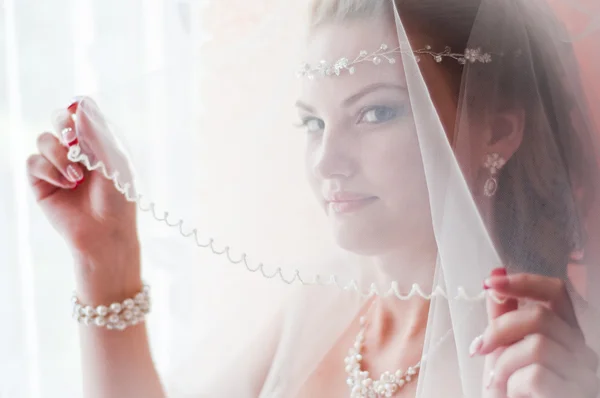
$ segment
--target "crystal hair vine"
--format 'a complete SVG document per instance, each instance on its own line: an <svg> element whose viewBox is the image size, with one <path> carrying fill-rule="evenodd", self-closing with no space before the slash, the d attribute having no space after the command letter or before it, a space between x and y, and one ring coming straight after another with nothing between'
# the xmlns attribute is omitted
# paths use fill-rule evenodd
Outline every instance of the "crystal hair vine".
<svg viewBox="0 0 600 398"><path fill-rule="evenodd" d="M324 60L320 61L315 67L307 63L302 64L297 74L298 78L306 77L310 79L325 76L339 76L345 69L350 74L354 74L356 65L362 63L369 62L375 65L379 65L384 61L394 65L396 61L395 55L400 54L414 54L418 63L423 55L432 57L439 64L446 58L454 59L460 64L464 65L468 63L488 63L492 62L492 57L490 53L482 52L481 48L466 49L464 53L456 53L452 51L450 47L445 47L444 51L440 52L433 51L430 45L418 50L412 50L403 45L390 49L388 45L383 44L374 52L370 53L365 50L360 51L357 57L352 60L344 57L339 59L332 64Z"/></svg>
<svg viewBox="0 0 600 398"><path fill-rule="evenodd" d="M203 242L199 239L197 227L188 231L184 231L184 220L180 219L176 221L169 220L169 211L163 211L161 217L154 202L144 205L143 200L143 195L139 193L131 194L131 184L127 183L121 184L119 180L119 171L114 171L111 175L102 160L92 165L88 156L83 153L79 144L75 144L69 148L68 159L73 162L81 163L90 171L99 171L107 179L112 181L117 191L124 195L127 201L135 203L142 212L149 212L156 221L163 222L169 227L178 229L179 234L186 238L192 238L197 247L209 249L215 255L225 255L228 261L235 265L242 264L249 271L254 273L258 272L268 279L279 277L281 281L287 284L299 283L308 286L314 285L329 286L335 286L344 291L354 290L363 297L379 296L384 297L394 296L401 300L408 300L415 296L419 296L424 299L430 300L437 296L449 299L447 292L437 285L430 294L425 293L418 283L413 284L408 294L401 293L397 281L392 281L388 290L380 290L373 282L368 291L362 290L354 279L346 284L339 283L337 276L332 274L325 278L318 274L314 275L312 280L305 280L297 269L293 271L293 275L285 275L280 266L271 272L266 271L264 263L260 263L254 266L250 264L246 254L242 253L238 258L233 257L229 245L220 249L216 247L214 239L210 238ZM467 293L463 286L457 287L457 294L451 299L475 302L487 298L486 290L474 295Z"/></svg>

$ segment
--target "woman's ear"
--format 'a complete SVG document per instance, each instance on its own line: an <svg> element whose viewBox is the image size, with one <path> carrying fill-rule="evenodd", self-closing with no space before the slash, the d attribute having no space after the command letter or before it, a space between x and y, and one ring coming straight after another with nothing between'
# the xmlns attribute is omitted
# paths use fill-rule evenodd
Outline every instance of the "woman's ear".
<svg viewBox="0 0 600 398"><path fill-rule="evenodd" d="M525 112L522 110L509 111L498 113L491 121L486 131L486 135L484 143L484 149L485 153L490 154L496 153L507 161L511 158L521 145L523 138L525 122Z"/></svg>

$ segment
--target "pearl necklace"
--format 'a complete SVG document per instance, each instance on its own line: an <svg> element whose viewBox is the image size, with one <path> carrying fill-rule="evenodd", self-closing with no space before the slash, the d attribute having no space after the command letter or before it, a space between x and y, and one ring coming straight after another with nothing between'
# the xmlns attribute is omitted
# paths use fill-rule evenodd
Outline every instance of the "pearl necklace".
<svg viewBox="0 0 600 398"><path fill-rule="evenodd" d="M362 357L361 352L364 344L366 327L367 326L366 317L360 317L360 330L355 340L354 346L350 349L345 360L346 365L345 369L348 376L347 383L351 391L350 398L372 398L391 397L398 391L403 388L405 384L413 380L418 373L421 365L421 361L409 368L405 371L399 370L393 373L387 371L382 374L378 380L372 380L368 371L363 371L361 368ZM371 311L369 307L367 314Z"/></svg>

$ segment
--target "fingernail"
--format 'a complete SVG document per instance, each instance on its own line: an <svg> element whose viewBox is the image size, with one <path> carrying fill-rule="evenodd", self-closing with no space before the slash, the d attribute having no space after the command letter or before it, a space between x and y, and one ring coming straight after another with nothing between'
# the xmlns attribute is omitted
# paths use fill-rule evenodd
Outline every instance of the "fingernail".
<svg viewBox="0 0 600 398"><path fill-rule="evenodd" d="M67 108L68 111L73 114L77 112L77 107L78 109L79 104L78 100L74 99L73 99L70 104Z"/></svg>
<svg viewBox="0 0 600 398"><path fill-rule="evenodd" d="M506 268L500 267L498 268L496 268L491 271L491 276L505 276L507 275L507 271Z"/></svg>
<svg viewBox="0 0 600 398"><path fill-rule="evenodd" d="M67 166L67 173L68 177L72 182L79 183L83 180L84 176L82 170L78 167L72 164L71 164Z"/></svg>
<svg viewBox="0 0 600 398"><path fill-rule="evenodd" d="M509 279L505 276L494 276L492 277L486 278L484 281L484 289L488 290L491 289L505 289L507 288L509 283Z"/></svg>
<svg viewBox="0 0 600 398"><path fill-rule="evenodd" d="M63 129L61 133L61 134L63 138L63 142L69 147L77 144L78 140L75 131L70 127L66 127L68 128Z"/></svg>
<svg viewBox="0 0 600 398"><path fill-rule="evenodd" d="M499 294L494 290L489 290L488 293L489 296L492 300L493 301L498 304L505 304L508 299L506 297Z"/></svg>
<svg viewBox="0 0 600 398"><path fill-rule="evenodd" d="M483 335L480 335L475 338L470 345L469 349L469 353L471 357L475 356L480 350L482 348L483 344Z"/></svg>
<svg viewBox="0 0 600 398"><path fill-rule="evenodd" d="M77 183L72 181L65 177L62 177L62 181L64 189L65 188L74 189L76 188L78 184Z"/></svg>
<svg viewBox="0 0 600 398"><path fill-rule="evenodd" d="M495 374L494 370L493 370L489 372L485 388L488 389L490 388L494 381L495 375Z"/></svg>

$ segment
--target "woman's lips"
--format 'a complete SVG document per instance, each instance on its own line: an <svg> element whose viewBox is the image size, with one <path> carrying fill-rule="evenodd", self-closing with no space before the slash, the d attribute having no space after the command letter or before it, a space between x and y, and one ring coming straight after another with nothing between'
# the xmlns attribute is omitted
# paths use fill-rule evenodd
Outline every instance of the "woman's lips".
<svg viewBox="0 0 600 398"><path fill-rule="evenodd" d="M332 197L326 200L328 207L329 211L340 214L347 213L351 213L360 210L376 201L379 198L372 196L368 196L353 194L345 194L342 193L338 194L332 195Z"/></svg>

